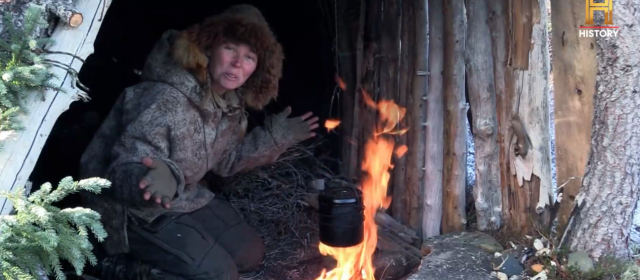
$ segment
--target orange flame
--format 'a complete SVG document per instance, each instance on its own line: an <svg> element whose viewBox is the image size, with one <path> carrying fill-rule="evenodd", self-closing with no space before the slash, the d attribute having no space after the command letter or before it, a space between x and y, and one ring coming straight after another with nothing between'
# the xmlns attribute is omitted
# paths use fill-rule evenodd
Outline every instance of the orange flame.
<svg viewBox="0 0 640 280"><path fill-rule="evenodd" d="M325 121L325 127L326 127L328 131L330 131L336 128L340 123L340 121L339 120L329 119Z"/></svg>
<svg viewBox="0 0 640 280"><path fill-rule="evenodd" d="M395 152L397 157L400 158L404 156L408 150L408 147L405 145L401 145L403 146L398 147Z"/></svg>
<svg viewBox="0 0 640 280"><path fill-rule="evenodd" d="M321 254L333 256L337 262L337 267L330 271L323 270L321 274L316 280L374 280L373 254L376 248L377 240L377 227L374 217L379 208L385 209L389 207L391 200L387 195L388 182L390 178L390 171L393 167L392 160L394 149L394 140L382 134L402 134L407 130L392 131L405 115L406 109L398 106L392 101L382 101L377 104L363 91L365 102L370 106L378 110L382 127L377 129L365 145L365 153L361 169L366 172L361 182L362 198L364 207L364 240L358 245L347 248L336 248L320 243L319 248ZM406 152L407 149L405 145L397 150Z"/></svg>
<svg viewBox="0 0 640 280"><path fill-rule="evenodd" d="M346 84L342 78L337 75L336 74L335 80L337 84L338 82L339 87L344 91L346 91Z"/></svg>

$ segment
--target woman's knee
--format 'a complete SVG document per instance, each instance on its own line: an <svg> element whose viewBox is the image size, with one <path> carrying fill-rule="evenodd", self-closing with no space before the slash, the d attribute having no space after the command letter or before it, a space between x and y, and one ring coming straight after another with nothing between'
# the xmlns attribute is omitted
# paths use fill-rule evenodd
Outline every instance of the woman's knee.
<svg viewBox="0 0 640 280"><path fill-rule="evenodd" d="M265 246L263 240L255 230L246 223L242 223L235 226L221 236L218 240L221 246L225 248L236 264L238 271L243 272L254 270L258 268L263 262L265 254Z"/></svg>
<svg viewBox="0 0 640 280"><path fill-rule="evenodd" d="M143 227L132 224L128 225L128 236L130 248L130 255L141 261L147 263L163 272L190 279L229 280L235 280L239 279L238 270L235 261L221 244L217 243L214 237L209 236L199 222L187 215L180 215L174 218L163 216L147 226Z"/></svg>
<svg viewBox="0 0 640 280"><path fill-rule="evenodd" d="M217 252L213 252L205 257L200 265L202 267L198 268L203 271L202 275L195 279L220 280L239 280L239 270L235 262L220 246L216 246L219 251Z"/></svg>

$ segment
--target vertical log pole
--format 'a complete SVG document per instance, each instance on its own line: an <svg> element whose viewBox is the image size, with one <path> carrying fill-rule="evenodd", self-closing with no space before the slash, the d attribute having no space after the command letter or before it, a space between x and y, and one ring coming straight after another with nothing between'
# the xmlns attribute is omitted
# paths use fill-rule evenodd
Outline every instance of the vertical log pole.
<svg viewBox="0 0 640 280"><path fill-rule="evenodd" d="M551 1L553 64L555 116L557 180L558 184L562 184L572 177L580 178L584 175L590 147L590 140L592 131L593 109L597 69L596 57L595 38L579 38L578 34L580 25L585 22L585 1ZM574 203L575 198L578 193L582 180L572 180L565 185L558 215L558 232L563 232Z"/></svg>
<svg viewBox="0 0 640 280"><path fill-rule="evenodd" d="M394 100L400 107L406 107L405 91L400 88L401 71L400 70L400 56L401 52L400 45L402 18L400 0L383 0L382 22L382 31L380 41L381 50L380 55L381 59L380 72L380 88L378 100ZM392 197L391 214L397 220L405 224L407 219L406 213L403 209L407 198L405 192L406 188L405 181L406 175L405 170L406 156L394 159L394 166L390 180L390 189ZM396 136L396 146L406 145L406 134L401 136ZM406 127L406 120L403 120L399 125Z"/></svg>
<svg viewBox="0 0 640 280"><path fill-rule="evenodd" d="M399 81L397 94L393 99L401 106L407 109L407 116L399 122L399 127L407 127L411 120L410 112L407 101L408 95L407 88L407 84L411 82L409 59L409 51L414 48L409 43L409 27L406 23L410 17L408 12L404 9L405 5L404 1L400 1L400 7L401 14L399 18L400 24L400 59L398 66L398 74L397 78ZM393 203L393 214L394 218L403 224L408 225L411 218L411 203L412 197L411 188L408 184L407 179L408 174L407 170L408 164L407 159L409 155L405 153L394 157L393 180L393 195L395 203ZM396 136L396 148L407 144L409 133ZM409 145L409 149L416 149Z"/></svg>
<svg viewBox="0 0 640 280"><path fill-rule="evenodd" d="M391 98L401 107L407 108L407 85L411 80L409 73L409 51L412 47L408 43L408 29L405 23L408 16L403 8L402 0L396 3L399 4L396 8L400 15L397 19L399 30L399 39L396 44L396 47L400 47L397 75L388 77L399 81L398 86ZM394 166L391 179L391 186L393 193L392 213L394 218L405 225L409 225L410 216L411 192L410 186L407 185L407 159L408 155L406 153L398 157L397 153L394 157ZM408 132L404 134L394 136L396 148L407 145ZM407 115L398 123L398 127L407 128L410 116L407 109ZM384 14L386 19L387 13ZM414 147L408 146L410 149Z"/></svg>
<svg viewBox="0 0 640 280"><path fill-rule="evenodd" d="M345 115L352 116L352 125L350 128L349 141L343 142L343 144L342 149L346 154L346 159L343 155L343 160L346 160L350 173L344 173L350 178L356 178L357 167L359 162L358 153L359 145L361 137L361 124L362 120L361 115L362 97L361 93L363 86L363 79L366 69L364 48L365 44L364 40L365 34L365 22L370 15L367 12L367 0L360 0L357 37L356 38L356 82L355 80L356 85L354 91L352 111L345 111Z"/></svg>
<svg viewBox="0 0 640 280"><path fill-rule="evenodd" d="M513 106L513 80L511 77L511 70L507 67L508 53L508 44L509 42L507 34L510 34L510 24L508 0L496 0L487 2L489 10L489 21L492 44L492 52L494 71L494 80L496 96L496 109L498 125L498 136L500 171L501 192L502 200L502 218L505 224L510 221L510 197L513 193L509 185L512 176L510 171L509 154L511 152L509 143L510 119Z"/></svg>
<svg viewBox="0 0 640 280"><path fill-rule="evenodd" d="M358 134L354 132L359 123L354 120L354 107L358 106L355 100L357 80L355 74L355 62L351 56L344 56L340 53L351 53L353 49L352 40L352 36L349 21L346 16L347 4L339 0L336 7L336 38L337 42L334 42L336 50L338 72L337 75L346 83L346 90L340 94L341 116L345 116L341 121L340 129L341 133L341 155L343 164L342 169L343 174L354 179L357 168L357 157L356 152L357 146L354 147L351 143L357 138Z"/></svg>
<svg viewBox="0 0 640 280"><path fill-rule="evenodd" d="M426 0L417 0L415 4L416 18L416 71L423 71L428 66L428 90L426 98L427 108L425 139L425 169L423 185L422 239L439 235L441 227L443 212L443 164L444 148L443 144L444 122L443 60L444 56L444 48L443 39L444 33L443 0L430 0L428 6L428 31L421 28L423 20L420 13L426 4ZM414 91L424 92L425 83L421 75L414 78ZM428 54L420 43L428 37ZM424 57L428 56L428 62Z"/></svg>
<svg viewBox="0 0 640 280"><path fill-rule="evenodd" d="M466 154L466 141L467 133L465 120L468 106L465 102L465 67L464 62L466 19L464 1L454 0L444 0L443 10L445 18L444 23L444 90L445 94L444 151L444 169L443 179L444 183L443 204L443 218L442 229L443 233L464 230L466 225L465 200Z"/></svg>
<svg viewBox="0 0 640 280"><path fill-rule="evenodd" d="M376 124L375 111L370 110L363 102L362 93L368 94L371 98L375 98L376 93L379 91L380 67L381 61L380 57L381 49L380 42L381 32L382 4L383 0L366 0L366 17L362 27L364 28L363 43L364 49L363 54L363 58L361 87L357 97L360 114L359 124L354 133L358 135L357 142L352 143L357 147L357 152L358 164L363 157L364 142L366 138L373 134L373 126Z"/></svg>
<svg viewBox="0 0 640 280"><path fill-rule="evenodd" d="M426 88L422 86L422 91L418 91L414 90L414 81L420 77L426 77L426 70L419 73L416 72L416 65L417 61L415 53L415 49L421 47L426 49L426 42L421 45L416 45L416 23L415 14L414 9L415 5L413 1L402 1L401 64L400 91L404 93L405 102L407 110L406 121L406 125L409 129L406 135L406 140L409 152L405 154L406 162L405 181L406 191L403 195L406 199L403 209L405 218L402 222L411 228L417 233L421 232L422 181L423 175L422 169L424 162L424 133L422 125L425 116L424 109L424 102L422 98L426 93ZM425 17L422 22L424 29L427 25ZM424 6L421 12L426 13ZM426 56L422 56L425 61L426 66ZM426 83L426 78L421 80Z"/></svg>
<svg viewBox="0 0 640 280"><path fill-rule="evenodd" d="M468 20L465 56L467 84L471 106L473 134L475 142L476 184L473 191L477 213L477 224L479 230L497 230L501 224L501 204L499 149L497 140L498 128L496 112L496 101L494 81L494 69L492 55L491 40L488 22L488 12L486 0L467 1Z"/></svg>

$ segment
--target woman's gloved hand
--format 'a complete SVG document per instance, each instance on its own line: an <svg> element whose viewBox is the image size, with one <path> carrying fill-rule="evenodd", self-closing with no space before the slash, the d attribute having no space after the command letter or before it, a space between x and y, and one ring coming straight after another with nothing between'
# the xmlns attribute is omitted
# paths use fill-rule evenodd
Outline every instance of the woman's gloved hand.
<svg viewBox="0 0 640 280"><path fill-rule="evenodd" d="M177 192L178 183L173 173L166 163L160 159L153 159L148 157L142 158L142 163L150 169L146 175L142 179L139 184L140 189L144 190L143 197L146 200L152 199L158 204L162 204L163 207L169 209L170 207L170 202Z"/></svg>
<svg viewBox="0 0 640 280"><path fill-rule="evenodd" d="M286 107L282 112L277 114L276 119L280 122L285 126L286 130L292 133L293 138L297 141L303 141L307 139L315 136L315 133L311 131L315 129L319 126L318 123L318 117L314 117L309 119L313 114L312 112L308 112L301 116L297 117L287 118L291 113L291 107Z"/></svg>

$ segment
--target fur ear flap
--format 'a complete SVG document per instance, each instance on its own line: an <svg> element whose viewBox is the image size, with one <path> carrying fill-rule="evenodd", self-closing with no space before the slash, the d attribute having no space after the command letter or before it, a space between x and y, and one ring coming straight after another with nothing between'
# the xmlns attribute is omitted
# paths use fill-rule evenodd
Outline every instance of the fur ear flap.
<svg viewBox="0 0 640 280"><path fill-rule="evenodd" d="M208 59L197 44L194 44L195 40L189 40L190 33L196 33L191 30L187 30L180 33L173 46L173 57L176 63L191 71L201 83L202 82L206 81L206 74L208 62Z"/></svg>

